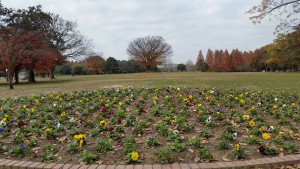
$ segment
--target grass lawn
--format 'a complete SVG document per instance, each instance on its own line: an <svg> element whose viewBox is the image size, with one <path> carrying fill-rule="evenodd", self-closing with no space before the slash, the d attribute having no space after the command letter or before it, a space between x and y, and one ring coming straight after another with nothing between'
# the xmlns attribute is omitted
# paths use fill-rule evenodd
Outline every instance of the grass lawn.
<svg viewBox="0 0 300 169"><path fill-rule="evenodd" d="M32 95L40 93L61 92L69 91L88 90L86 89L92 90L101 88L122 87L134 86L135 87L164 87L168 86L196 88L213 88L213 87L221 89L254 89L272 91L284 91L286 92L300 94L300 73L265 73L261 72L251 73L216 73L184 72L182 73L147 73L127 74L105 75L100 75L78 76L73 77L69 76L57 76L55 80L51 80L47 78L37 78L38 83L32 84L28 84L22 81L21 84L14 86L15 90L9 90L7 83L3 77L0 78L0 98L7 97L12 97L28 95Z"/></svg>

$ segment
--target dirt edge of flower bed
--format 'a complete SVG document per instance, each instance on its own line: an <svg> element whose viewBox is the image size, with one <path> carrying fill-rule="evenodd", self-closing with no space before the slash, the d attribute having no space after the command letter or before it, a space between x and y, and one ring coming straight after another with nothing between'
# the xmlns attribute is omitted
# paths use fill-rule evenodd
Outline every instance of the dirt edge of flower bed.
<svg viewBox="0 0 300 169"><path fill-rule="evenodd" d="M278 167L279 168L283 166L293 166L293 164L295 168L300 168L300 154L295 155L288 155L280 157L275 157L256 159L251 160L235 161L226 162L204 163L184 163L162 164L143 164L135 163L137 164L119 165L98 165L94 164L88 165L61 164L57 163L46 163L26 161L3 159L0 158L0 169L97 169L114 168L118 169L125 168L139 169L148 168L159 169L164 168L181 169L179 168L186 169L195 169L200 168L198 169L219 168L274 168Z"/></svg>

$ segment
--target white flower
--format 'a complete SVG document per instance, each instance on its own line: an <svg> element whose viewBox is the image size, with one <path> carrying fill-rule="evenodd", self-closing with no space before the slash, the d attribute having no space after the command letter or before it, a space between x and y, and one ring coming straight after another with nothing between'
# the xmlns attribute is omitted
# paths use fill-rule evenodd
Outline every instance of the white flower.
<svg viewBox="0 0 300 169"><path fill-rule="evenodd" d="M278 100L278 98L275 98L274 101L277 102Z"/></svg>
<svg viewBox="0 0 300 169"><path fill-rule="evenodd" d="M235 132L233 133L232 134L232 138L235 139L237 138L237 133Z"/></svg>
<svg viewBox="0 0 300 169"><path fill-rule="evenodd" d="M207 123L210 123L211 121L211 116L209 116L206 120Z"/></svg>
<svg viewBox="0 0 300 169"><path fill-rule="evenodd" d="M269 126L268 130L269 132L273 130L274 128L274 126Z"/></svg>
<svg viewBox="0 0 300 169"><path fill-rule="evenodd" d="M73 116L70 120L70 122L75 122L73 121L75 120Z"/></svg>

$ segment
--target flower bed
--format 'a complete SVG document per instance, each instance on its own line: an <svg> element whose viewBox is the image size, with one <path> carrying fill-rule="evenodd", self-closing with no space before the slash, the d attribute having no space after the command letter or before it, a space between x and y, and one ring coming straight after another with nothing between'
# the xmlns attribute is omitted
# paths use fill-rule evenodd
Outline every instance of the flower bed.
<svg viewBox="0 0 300 169"><path fill-rule="evenodd" d="M86 163L109 164L142 163L146 164L180 162L210 162L260 158L270 156L281 156L287 154L294 154L298 152L300 140L299 128L300 124L299 97L284 93L256 91L219 90L215 89L200 90L196 89L164 88L149 88L135 89L131 87L122 89L103 89L92 91L85 91L66 93L57 93L27 97L11 98L4 98L0 100L0 158L20 159L34 161L66 163Z"/></svg>

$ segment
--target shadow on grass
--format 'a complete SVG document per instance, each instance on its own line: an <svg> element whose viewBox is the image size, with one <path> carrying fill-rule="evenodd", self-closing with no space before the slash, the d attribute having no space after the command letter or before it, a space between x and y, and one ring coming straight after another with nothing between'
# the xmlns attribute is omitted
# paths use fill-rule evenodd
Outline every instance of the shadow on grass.
<svg viewBox="0 0 300 169"><path fill-rule="evenodd" d="M43 84L41 85L54 84L59 84L69 82L75 81L72 79L49 79L47 80L40 80L42 81L36 80L36 82L32 83L28 83L28 81L20 81L20 83L18 84L13 83L13 85L21 86L32 85L39 85ZM3 80L0 81L0 86L8 86L8 82Z"/></svg>

